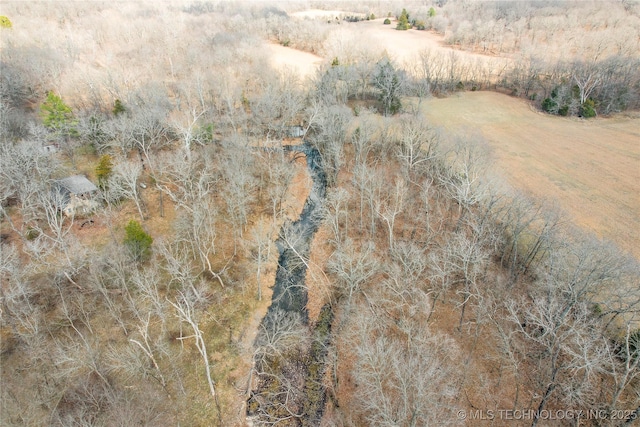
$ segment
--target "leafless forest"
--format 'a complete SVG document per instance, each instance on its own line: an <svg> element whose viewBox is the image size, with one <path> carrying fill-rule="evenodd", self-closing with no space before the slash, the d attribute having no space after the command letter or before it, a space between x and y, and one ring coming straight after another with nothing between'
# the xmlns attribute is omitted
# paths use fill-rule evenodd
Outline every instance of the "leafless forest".
<svg viewBox="0 0 640 427"><path fill-rule="evenodd" d="M462 135L432 126L419 109L425 98L489 89L525 99L539 112L587 121L637 112L640 107L640 4L632 1L426 1L418 2L141 2L1 2L0 14L0 424L10 426L276 426L633 425L640 416L640 263L634 256L572 224L550 199L540 200L507 185L494 170L489 145L472 129ZM386 26L435 36L440 44L406 61L356 35L360 24ZM304 77L293 68L272 66L270 43L305 51L323 58L312 76Z"/></svg>

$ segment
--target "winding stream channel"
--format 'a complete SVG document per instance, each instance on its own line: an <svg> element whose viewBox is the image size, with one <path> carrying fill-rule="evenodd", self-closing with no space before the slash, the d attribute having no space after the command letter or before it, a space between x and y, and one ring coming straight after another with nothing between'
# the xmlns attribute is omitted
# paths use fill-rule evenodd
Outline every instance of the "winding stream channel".
<svg viewBox="0 0 640 427"><path fill-rule="evenodd" d="M281 320L283 315L299 316L306 326L309 322L307 306L308 297L305 279L312 240L322 221L327 188L326 176L321 155L317 149L307 142L300 145L284 146L283 150L305 154L307 167L313 183L299 218L295 222L287 221L283 226L276 244L279 251L279 256L271 304L261 323L260 332L256 340L255 347L261 338L260 334L267 330L274 334L282 324ZM301 425L319 425L325 401L325 391L321 381L325 371L324 362L330 337L332 314L330 307L324 307L319 320L311 332L314 337L309 351L306 365L303 370L305 379L304 394L304 410L299 419Z"/></svg>
<svg viewBox="0 0 640 427"><path fill-rule="evenodd" d="M309 320L306 308L307 300L307 291L304 283L309 255L311 242L320 225L323 215L323 207L326 194L326 177L320 154L316 148L306 143L302 145L290 146L284 146L284 150L305 153L307 165L313 184L300 216L295 222L286 222L281 229L279 238L276 242L279 252L279 258L272 298L272 303L263 321L267 323L277 310L300 313L305 323Z"/></svg>

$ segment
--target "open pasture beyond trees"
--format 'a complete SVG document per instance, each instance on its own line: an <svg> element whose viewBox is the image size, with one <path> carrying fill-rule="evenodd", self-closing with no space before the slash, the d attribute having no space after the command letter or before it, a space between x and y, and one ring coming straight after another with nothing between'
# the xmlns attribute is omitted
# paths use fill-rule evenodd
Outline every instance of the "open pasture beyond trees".
<svg viewBox="0 0 640 427"><path fill-rule="evenodd" d="M442 99L433 98L423 104L424 114L432 124L463 135L472 132L480 132L492 148L499 170L513 187L529 192L534 196L555 201L579 224L602 238L609 238L640 259L640 118L631 116L598 119L590 121L551 116L535 111L524 101L498 93L479 92L458 94Z"/></svg>
<svg viewBox="0 0 640 427"><path fill-rule="evenodd" d="M464 92L440 98L432 98L422 103L422 111L433 126L439 126L454 133L471 134L479 132L493 149L499 171L513 187L559 204L576 222L601 238L610 239L636 257L640 258L640 118L637 112L589 121L551 116L535 110L524 100L494 92ZM409 72L415 68L410 61L426 50L444 55L455 54L467 65L481 64L493 73L508 70L512 65L512 55L495 57L456 49L444 44L444 37L433 32L397 31L392 27L379 25L381 20L361 22L340 28L335 36L336 40L342 40L349 49L359 45L358 41L363 39L385 51ZM309 78L323 61L321 57L289 47L271 45L273 66L294 70L303 78ZM298 13L302 17L345 16L345 11L329 11L326 15L316 11Z"/></svg>

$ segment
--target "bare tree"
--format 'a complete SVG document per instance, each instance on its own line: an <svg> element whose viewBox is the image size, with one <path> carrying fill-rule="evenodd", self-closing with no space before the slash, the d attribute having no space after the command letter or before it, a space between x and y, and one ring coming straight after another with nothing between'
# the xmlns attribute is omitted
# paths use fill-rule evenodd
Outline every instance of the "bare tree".
<svg viewBox="0 0 640 427"><path fill-rule="evenodd" d="M335 245L341 244L348 234L349 214L349 193L343 188L335 188L328 192L325 209L326 209L326 213L325 220L329 225L333 235L332 243Z"/></svg>
<svg viewBox="0 0 640 427"><path fill-rule="evenodd" d="M222 175L225 185L223 190L226 201L226 210L235 232L241 237L247 224L249 214L251 210L251 204L254 200L256 195L254 191L258 183L252 172L254 171L254 159L244 148L237 146L230 146L227 150L224 166L222 165Z"/></svg>
<svg viewBox="0 0 640 427"><path fill-rule="evenodd" d="M383 219L387 226L388 237L389 241L389 248L394 248L394 230L397 217L402 213L407 193L407 186L403 178L396 175L395 184L395 188L387 194L382 195L383 199L376 200L375 210L378 216Z"/></svg>
<svg viewBox="0 0 640 427"><path fill-rule="evenodd" d="M265 218L260 218L252 230L252 238L250 243L251 247L250 249L251 255L256 265L256 277L257 297L258 301L262 301L262 274L264 264L270 260L273 243L273 237L274 231L272 227L272 223Z"/></svg>
<svg viewBox="0 0 640 427"><path fill-rule="evenodd" d="M578 87L579 93L580 105L584 104L594 90L601 84L602 80L599 68L595 63L576 62L571 65L573 79Z"/></svg>
<svg viewBox="0 0 640 427"><path fill-rule="evenodd" d="M399 149L397 154L407 169L410 178L418 169L425 170L429 167L428 163L434 160L438 154L438 136L432 128L428 124L423 116L412 116L404 116L401 125L401 132Z"/></svg>
<svg viewBox="0 0 640 427"><path fill-rule="evenodd" d="M266 160L268 167L268 175L269 179L268 186L268 192L272 207L272 216L274 224L282 216L284 208L283 204L285 200L288 190L295 173L295 169L282 150L278 150L274 153L270 152Z"/></svg>
<svg viewBox="0 0 640 427"><path fill-rule="evenodd" d="M457 351L455 344L444 336L434 334L423 324L419 326L409 317L402 317L397 320L405 332L391 333L386 327L385 316L377 317L365 309L358 314L351 337L353 351L357 361L353 374L358 386L358 393L353 396L350 411L362 416L370 426L411 426L437 424L444 425L456 424L449 412L455 408L454 400L456 393L454 382ZM388 309L398 310L399 307L386 305ZM392 325L393 319L387 319Z"/></svg>
<svg viewBox="0 0 640 427"><path fill-rule="evenodd" d="M587 308L584 303L573 305L570 311L552 290L546 295L542 295L529 302L512 303L508 305L510 319L525 340L532 355L538 355L534 361L537 365L537 374L534 378L537 395L540 396L532 423L532 427L538 424L540 414L554 398L573 407L586 407L598 383L597 373L602 370L606 355L606 347L603 339L593 339L599 336L597 324L589 317Z"/></svg>
<svg viewBox="0 0 640 427"><path fill-rule="evenodd" d="M371 152L374 148L377 128L374 112L365 109L358 114L358 126L351 136L350 142L354 149L354 167L358 167L367 163Z"/></svg>
<svg viewBox="0 0 640 427"><path fill-rule="evenodd" d="M327 269L338 278L336 289L338 299L346 297L347 310L351 306L352 300L360 290L361 286L377 273L379 262L375 255L375 244L371 241L358 245L351 239L348 238L343 241L339 242L336 250L332 255L327 265Z"/></svg>
<svg viewBox="0 0 640 427"><path fill-rule="evenodd" d="M216 388L216 384L212 377L211 370L211 366L206 344L203 333L199 326L198 314L195 308L193 300L184 293L180 292L176 301L168 301L174 308L176 317L182 322L187 323L191 328L194 334L187 336L181 336L179 340L186 340L191 338L195 338L196 347L202 359L203 364L205 368L206 378L211 397L214 401L216 409L216 416L219 427L223 425L222 416L218 395Z"/></svg>
<svg viewBox="0 0 640 427"><path fill-rule="evenodd" d="M142 166L140 162L127 160L123 160L117 162L113 169L113 173L109 180L108 191L112 194L132 199L143 222L145 218L143 211L144 206L138 182L142 172Z"/></svg>
<svg viewBox="0 0 640 427"><path fill-rule="evenodd" d="M368 228L371 236L374 236L376 232L376 206L381 197L380 195L384 183L384 179L377 169L366 165L355 167L352 181L359 197L359 224L360 229L365 229L364 220L368 213L369 224Z"/></svg>
<svg viewBox="0 0 640 427"><path fill-rule="evenodd" d="M487 189L490 188L487 178L487 172L489 163L487 148L481 140L475 139L458 139L451 153L444 157L451 160L450 166L441 170L439 177L448 193L458 203L458 220L456 228L460 227L464 220L465 215L485 197Z"/></svg>
<svg viewBox="0 0 640 427"><path fill-rule="evenodd" d="M613 381L614 385L608 405L609 410L615 410L619 408L621 398L625 392L631 394L630 398L637 404L640 396L633 396L633 385L636 384L640 375L640 344L637 330L632 329L635 321L634 317L629 317L626 323L622 329L622 333L616 341L614 345L607 345L607 357L605 367L607 374Z"/></svg>
<svg viewBox="0 0 640 427"><path fill-rule="evenodd" d="M337 183L338 174L344 163L343 145L346 141L347 128L352 118L351 110L345 106L324 106L320 111L311 129L312 135L310 139L317 148L323 158L323 163L327 177L327 182L330 187Z"/></svg>
<svg viewBox="0 0 640 427"><path fill-rule="evenodd" d="M195 107L185 112L181 120L177 120L173 123L173 127L177 130L178 135L180 135L184 145L184 153L188 161L190 160L193 144L202 144L206 141L202 141L202 134L198 132L197 124L199 119L206 113L206 109L197 109Z"/></svg>

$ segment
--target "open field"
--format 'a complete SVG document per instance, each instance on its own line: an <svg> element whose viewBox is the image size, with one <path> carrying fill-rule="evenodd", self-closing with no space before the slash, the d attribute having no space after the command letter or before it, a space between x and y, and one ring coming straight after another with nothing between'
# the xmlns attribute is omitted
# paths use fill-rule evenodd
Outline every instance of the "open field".
<svg viewBox="0 0 640 427"><path fill-rule="evenodd" d="M512 186L530 193L535 196L557 202L577 224L593 232L601 238L610 239L638 258L640 253L640 197L638 193L640 180L640 118L632 115L584 120L552 116L535 111L523 100L492 92L465 92L442 99L432 99L424 104L425 114L433 124L455 132L479 131L495 150L498 161L498 169ZM435 33L412 31L396 31L393 25L381 25L381 19L343 25L340 30L346 38L350 29L357 30L357 37L365 37L371 45L387 51L389 56L405 66L423 50L428 49L443 54L454 52L470 64L481 64L494 70L509 66L511 59L455 50L443 44L443 38ZM271 45L271 64L299 70L301 77L309 77L322 61L319 56L277 45Z"/></svg>
<svg viewBox="0 0 640 427"><path fill-rule="evenodd" d="M356 23L343 23L329 35L324 47L325 58L296 49L275 44L269 44L270 62L275 67L284 66L291 68L299 68L302 77L306 77L312 74L324 60L337 57L344 62L346 56L358 56L367 55L373 58L385 55L404 68L408 72L412 74L415 70L416 61L423 52L428 51L431 57L449 58L450 55L455 55L456 61L465 65L469 73L487 73L495 75L511 66L512 58L486 55L451 48L444 44L444 37L434 32L426 31L395 31L395 25L383 25L383 18L369 21L363 21ZM362 40L367 40L366 45L362 46Z"/></svg>
<svg viewBox="0 0 640 427"><path fill-rule="evenodd" d="M287 69L299 74L301 78L312 77L324 59L314 54L282 46L278 44L268 43L266 45L269 52L269 60L271 65L276 68L282 70Z"/></svg>
<svg viewBox="0 0 640 427"><path fill-rule="evenodd" d="M425 114L433 124L454 132L480 133L494 149L499 171L503 172L509 183L538 197L553 199L580 225L602 237L611 239L625 250L640 258L640 196L638 191L640 183L640 117L600 118L588 121L551 116L534 111L522 100L491 92L466 92L443 99L431 99L424 104Z"/></svg>
<svg viewBox="0 0 640 427"><path fill-rule="evenodd" d="M395 29L396 21L389 25L383 25L383 18L370 21L363 21L353 24L353 29L362 37L369 41L369 45L385 51L390 57L399 63L409 67L409 62L414 61L423 50L431 50L438 53L447 53L456 52L460 59L470 64L480 63L485 66L502 67L510 65L510 58L486 55L454 49L444 44L444 37L434 32L413 30L405 31L399 31Z"/></svg>

